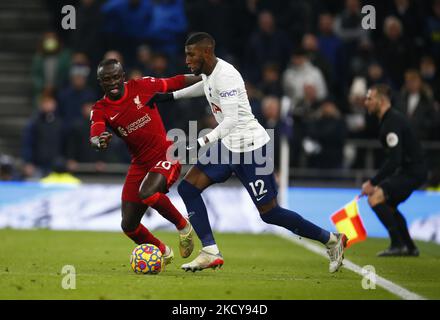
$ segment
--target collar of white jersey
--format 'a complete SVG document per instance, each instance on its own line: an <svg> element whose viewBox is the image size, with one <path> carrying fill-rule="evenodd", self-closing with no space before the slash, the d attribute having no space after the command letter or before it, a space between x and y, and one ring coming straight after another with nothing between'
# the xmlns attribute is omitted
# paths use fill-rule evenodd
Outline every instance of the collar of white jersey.
<svg viewBox="0 0 440 320"><path fill-rule="evenodd" d="M209 78L211 77L221 69L221 66L224 62L225 64L225 61L217 57L216 60L217 58L217 63L213 70L209 76L206 77Z"/></svg>

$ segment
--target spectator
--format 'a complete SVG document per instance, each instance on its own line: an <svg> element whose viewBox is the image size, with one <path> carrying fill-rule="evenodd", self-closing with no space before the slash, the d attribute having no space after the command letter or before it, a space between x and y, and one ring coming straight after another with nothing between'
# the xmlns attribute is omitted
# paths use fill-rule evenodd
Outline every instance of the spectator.
<svg viewBox="0 0 440 320"><path fill-rule="evenodd" d="M245 81L245 86L248 97L252 110L252 112L258 120L259 122L263 121L263 118L261 108L261 102L264 96L262 92L255 86L250 82L249 81Z"/></svg>
<svg viewBox="0 0 440 320"><path fill-rule="evenodd" d="M435 57L436 61L440 61L440 35L439 37L440 31L440 0L434 0L432 4L432 15L426 19L425 32L425 36L428 48L433 56Z"/></svg>
<svg viewBox="0 0 440 320"><path fill-rule="evenodd" d="M407 115L414 128L417 135L420 140L430 139L434 135L436 116L434 105L429 89L423 84L419 71L412 69L405 71L405 84L399 98L398 107L403 113Z"/></svg>
<svg viewBox="0 0 440 320"><path fill-rule="evenodd" d="M81 180L72 175L66 166L65 160L61 156L60 158L55 159L53 163L51 171L47 175L40 179L40 182L44 184L64 184L77 185L81 183Z"/></svg>
<svg viewBox="0 0 440 320"><path fill-rule="evenodd" d="M367 86L370 87L376 84L389 84L390 82L388 78L387 78L383 69L381 65L377 62L373 61L372 63L368 65L367 72L367 78L366 76L367 82Z"/></svg>
<svg viewBox="0 0 440 320"><path fill-rule="evenodd" d="M284 73L282 79L283 88L286 95L290 98L293 105L304 98L304 89L305 85L310 85L315 87L317 99L324 99L327 95L327 87L322 72L316 67L311 64L304 50L298 48L292 55L291 63Z"/></svg>
<svg viewBox="0 0 440 320"><path fill-rule="evenodd" d="M58 99L58 109L57 111L63 121L65 128L69 128L74 121L82 117L81 114L81 106L87 101L91 101L96 100L96 92L91 89L87 86L87 79L91 69L85 65L72 65L70 72L70 85L59 92Z"/></svg>
<svg viewBox="0 0 440 320"><path fill-rule="evenodd" d="M153 3L149 0L108 0L101 8L105 23L102 30L105 38L106 48L113 48L121 52L124 57L127 58L127 63L131 67L130 62L134 61L135 57L134 55L138 46L149 38L151 21L153 21Z"/></svg>
<svg viewBox="0 0 440 320"><path fill-rule="evenodd" d="M332 67L323 55L321 54L317 37L314 34L308 33L303 35L302 42L302 47L306 53L311 63L318 68L322 73L326 82L327 87L333 83L332 78Z"/></svg>
<svg viewBox="0 0 440 320"><path fill-rule="evenodd" d="M349 84L352 81L354 77L361 76L366 76L368 69L369 65L377 61L375 58L373 44L366 38L361 40L349 60L348 67L348 74L344 74L340 75L340 78L345 85L347 80Z"/></svg>
<svg viewBox="0 0 440 320"><path fill-rule="evenodd" d="M248 36L238 38L236 32L242 33L244 27L240 16L235 12L232 9L231 5L237 5L235 0L231 2L222 0L205 0L203 1L194 1L187 5L187 11L190 31L194 32L202 30L212 35L215 40L216 38L216 54L224 59L229 60L229 56L236 42L248 38ZM244 11L245 14L243 19L249 19L249 15L245 9ZM238 46L242 47L241 41ZM235 28L238 24L239 28Z"/></svg>
<svg viewBox="0 0 440 320"><path fill-rule="evenodd" d="M174 73L172 69L170 68L169 61L168 57L164 54L156 53L158 54L154 54L152 61L151 68L151 76L159 78L164 78L172 76Z"/></svg>
<svg viewBox="0 0 440 320"><path fill-rule="evenodd" d="M70 64L70 50L63 48L63 47L57 34L53 32L47 32L43 34L36 54L34 55L32 63L32 76L34 91L34 97L36 97L44 91L48 94L54 94L56 90L67 83Z"/></svg>
<svg viewBox="0 0 440 320"><path fill-rule="evenodd" d="M275 137L274 144L274 159L275 167L277 168L279 163L280 147L280 140L279 138L281 134L280 109L280 101L278 97L274 96L265 96L262 101L262 112L263 120L261 124L265 129L269 129L273 130L274 136Z"/></svg>
<svg viewBox="0 0 440 320"><path fill-rule="evenodd" d="M279 99L283 94L283 90L281 84L279 69L278 65L275 63L268 63L263 67L262 76L262 80L258 86L259 90L265 95L277 96Z"/></svg>
<svg viewBox="0 0 440 320"><path fill-rule="evenodd" d="M341 14L336 17L334 28L335 33L343 42L344 49L346 56L350 57L353 53L358 44L359 41L368 36L368 32L361 27L362 20L361 5L359 0L345 0L345 7Z"/></svg>
<svg viewBox="0 0 440 320"><path fill-rule="evenodd" d="M384 26L384 32L385 38L377 45L377 57L385 69L387 74L390 78L393 87L397 89L402 86L404 73L406 69L413 66L414 60L412 50L407 49L412 47L411 43L406 40L403 36L403 31L401 22L395 16L390 16L385 19Z"/></svg>
<svg viewBox="0 0 440 320"><path fill-rule="evenodd" d="M169 55L171 58L181 52L181 46L184 40L183 37L185 36L187 29L187 20L184 9L184 0L151 0L152 6L152 19L149 24L148 31L148 41L154 51L160 52Z"/></svg>
<svg viewBox="0 0 440 320"><path fill-rule="evenodd" d="M101 4L101 0L81 0L76 13L76 29L72 31L72 50L79 52L84 52L91 60L93 65L97 65L103 53L102 50L103 46L102 42L101 27L103 24L103 20L100 9Z"/></svg>
<svg viewBox="0 0 440 320"><path fill-rule="evenodd" d="M138 80L144 77L145 75L140 71L142 70L136 69L131 69L128 74L128 80L132 80L133 79Z"/></svg>
<svg viewBox="0 0 440 320"><path fill-rule="evenodd" d="M335 79L340 79L339 76L341 69L342 58L341 55L342 42L340 38L334 33L334 20L333 16L329 13L324 13L319 16L319 23L318 27L319 32L318 37L318 46L321 53L326 59L330 63L332 70L331 74L334 75Z"/></svg>
<svg viewBox="0 0 440 320"><path fill-rule="evenodd" d="M284 69L288 60L289 54L291 50L291 44L286 34L281 30L277 29L273 14L268 11L262 11L258 17L258 29L254 31L247 45L247 48L245 56L245 73L249 80L257 84L261 79L261 71L257 66L263 66L267 63L276 61L282 69Z"/></svg>
<svg viewBox="0 0 440 320"><path fill-rule="evenodd" d="M66 142L66 166L69 172L77 172L80 163L95 163L95 169L99 172L105 171L106 163L111 162L126 162L126 157L122 156L128 152L117 148L121 143L113 144L113 143L120 139L116 137L111 146L106 152L100 153L96 152L88 143L90 134L90 115L94 101L86 101L81 107L82 117L74 121L73 124L68 132Z"/></svg>
<svg viewBox="0 0 440 320"><path fill-rule="evenodd" d="M110 50L106 52L103 57L103 60L114 59L115 59L121 63L121 64L125 64L125 61L123 56L119 51L115 50Z"/></svg>
<svg viewBox="0 0 440 320"><path fill-rule="evenodd" d="M50 171L54 159L62 155L62 150L63 138L62 134L63 128L62 121L56 114L57 103L54 97L49 95L43 95L39 100L39 109L37 114L30 119L24 131L23 152L23 158L25 163L24 170L25 177L30 177L46 175Z"/></svg>
<svg viewBox="0 0 440 320"><path fill-rule="evenodd" d="M297 166L300 162L302 158L303 150L303 145L304 139L307 134L307 128L312 116L318 109L320 104L320 100L317 94L317 90L315 86L310 84L304 84L304 94L303 98L298 101L293 105L293 109L291 111L291 115L293 119L293 132L291 154L291 158L293 166Z"/></svg>
<svg viewBox="0 0 440 320"><path fill-rule="evenodd" d="M153 53L151 49L148 45L142 45L137 48L137 55L136 68L141 71L144 76L151 75L152 73L152 67Z"/></svg>
<svg viewBox="0 0 440 320"><path fill-rule="evenodd" d="M440 76L437 70L437 66L434 60L431 56L422 56L420 63L419 71L420 69L420 74L424 83L428 85L432 91L434 99L440 104Z"/></svg>
<svg viewBox="0 0 440 320"><path fill-rule="evenodd" d="M308 127L308 137L317 144L316 152L310 154L307 162L309 167L316 168L324 168L328 169L341 168L343 167L343 152L346 136L346 130L345 123L337 106L331 101L324 101L320 106L316 114L316 118L312 119Z"/></svg>
<svg viewBox="0 0 440 320"><path fill-rule="evenodd" d="M422 23L420 10L421 6L416 5L413 1L411 4L410 0L394 0L392 6L391 10L390 15L394 16L399 19L405 32L404 36L406 37L419 47L423 40L421 36L422 34L421 30L423 25Z"/></svg>

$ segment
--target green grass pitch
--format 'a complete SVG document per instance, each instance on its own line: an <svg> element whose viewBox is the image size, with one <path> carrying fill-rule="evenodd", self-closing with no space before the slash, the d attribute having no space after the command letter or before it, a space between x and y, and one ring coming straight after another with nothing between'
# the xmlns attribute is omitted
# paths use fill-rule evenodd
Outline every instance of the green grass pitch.
<svg viewBox="0 0 440 320"><path fill-rule="evenodd" d="M290 299L398 299L400 298L377 286L375 290L364 290L361 285L362 277L346 269L334 274L328 274L328 260L282 238L268 234L257 235L241 234L215 234L225 260L225 266L220 270L206 270L194 273L181 270L180 265L189 259L180 258L177 245L177 233L165 232L155 232L161 239L173 247L176 257L163 273L156 275L137 275L130 269L129 256L135 245L121 233L107 232L87 232L39 230L25 231L2 229L0 233L0 299L175 299L180 300L203 299ZM365 242L356 244L346 252L346 257L360 266L373 265L379 275L429 299L440 299L440 246L430 243L418 242L421 253L420 258L376 258L375 253L388 245L387 239L370 239ZM64 265L74 265L76 272L76 290L64 290L61 285L64 275L61 271ZM191 258L195 257L200 247L199 242Z"/></svg>

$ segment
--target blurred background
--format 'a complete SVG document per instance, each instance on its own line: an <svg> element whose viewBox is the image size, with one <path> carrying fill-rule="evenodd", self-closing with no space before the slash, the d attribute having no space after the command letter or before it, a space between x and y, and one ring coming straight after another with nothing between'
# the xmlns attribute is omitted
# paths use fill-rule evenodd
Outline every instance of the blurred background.
<svg viewBox="0 0 440 320"><path fill-rule="evenodd" d="M217 40L216 55L235 65L244 77L254 113L262 125L275 130L276 137L285 136L289 146L289 186L359 188L362 182L373 175L382 162L383 156L378 140L378 121L365 112L363 102L368 86L379 83L389 84L394 89L393 106L407 115L423 144L430 168L429 182L423 188L440 191L440 0L325 0L71 0L67 1L33 0L8 1L1 0L0 7L0 179L4 181L41 181L54 172L65 173L64 181L71 182L122 184L130 160L124 144L115 137L108 152L96 153L88 145L90 108L103 95L96 81L96 65L104 58L116 58L122 62L130 79L144 76L165 77L188 72L184 62L184 42L190 32L207 31ZM204 97L161 106L161 113L166 127L187 129L189 120L199 120L199 129L215 127L216 123ZM376 8L376 30L362 29L362 6L369 4ZM60 12L64 5L73 5L76 10L76 30L63 30L61 21L65 15ZM275 143L277 173L279 169L280 138Z"/></svg>

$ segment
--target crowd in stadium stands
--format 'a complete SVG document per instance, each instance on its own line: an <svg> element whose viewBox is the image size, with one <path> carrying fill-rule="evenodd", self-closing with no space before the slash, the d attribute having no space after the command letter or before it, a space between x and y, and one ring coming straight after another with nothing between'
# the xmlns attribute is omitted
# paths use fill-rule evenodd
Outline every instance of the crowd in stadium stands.
<svg viewBox="0 0 440 320"><path fill-rule="evenodd" d="M82 0L78 1L46 1L53 15L53 31L44 34L34 58L32 73L34 84L35 115L30 119L24 136L23 153L27 176L33 176L37 167L44 175L57 158L64 156L69 170L74 171L79 162L95 162L97 170L104 170L106 162L127 162L129 158L123 146L116 141L108 153L97 153L88 147L88 121L91 104L103 94L96 82L96 66L102 58L115 57L125 65L128 79L144 76L165 77L188 72L184 64L184 40L191 31L206 31L216 39L216 52L218 56L236 65L244 77L254 113L262 124L278 133L287 133L291 147L291 165L315 168L365 168L362 151L349 162L343 157L346 139L377 139L378 121L364 112L363 99L369 86L378 83L388 83L394 90L393 106L402 110L410 119L422 141L440 141L440 0L422 1L406 0L366 1L376 9L376 29L366 30L361 26L363 1L357 0L186 0ZM199 128L216 126L204 97L161 106L161 111L166 127L187 129L189 120L199 120ZM59 23L60 9L64 2L75 5L77 12L76 30L62 30ZM288 105L288 118L293 124L293 129L285 124L286 117L281 117L283 105ZM430 158L431 169L438 170L440 159Z"/></svg>

